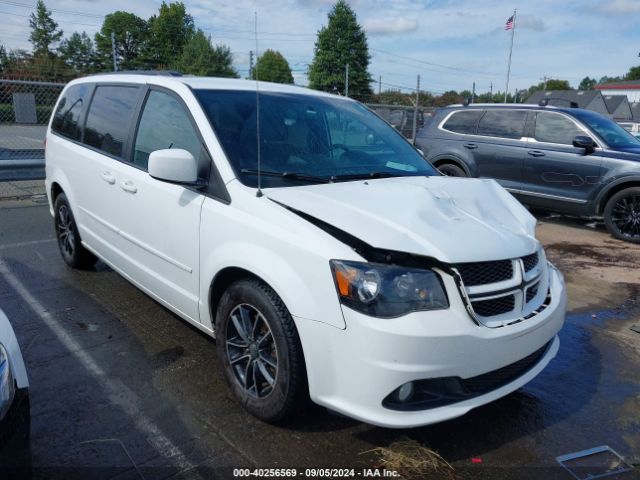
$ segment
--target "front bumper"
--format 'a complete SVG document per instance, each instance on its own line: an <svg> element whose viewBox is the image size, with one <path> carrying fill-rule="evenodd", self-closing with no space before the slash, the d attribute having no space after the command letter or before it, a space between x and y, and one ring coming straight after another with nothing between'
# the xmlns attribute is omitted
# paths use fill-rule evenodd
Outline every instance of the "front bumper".
<svg viewBox="0 0 640 480"><path fill-rule="evenodd" d="M548 307L534 317L513 325L497 328L489 328L475 324L470 318L460 297L450 294L450 308L446 310L413 313L396 319L381 319L371 318L347 308L343 308L347 329L339 330L317 322L296 318L306 359L311 399L318 404L365 422L385 427L399 428L426 425L460 416L472 409L502 397L524 385L541 372L558 351L559 345L557 334L564 322L567 299L562 276L554 269L549 269L551 302ZM416 411L399 411L383 407L383 400L393 391L406 382L445 377L473 378L515 363L541 349L550 344L536 363L515 379L493 390L463 401L440 407ZM443 278L448 293L456 290L453 278Z"/></svg>
<svg viewBox="0 0 640 480"><path fill-rule="evenodd" d="M17 389L15 394L13 403L5 416L0 422L0 478L26 478L25 472L30 471L30 405L28 388Z"/></svg>

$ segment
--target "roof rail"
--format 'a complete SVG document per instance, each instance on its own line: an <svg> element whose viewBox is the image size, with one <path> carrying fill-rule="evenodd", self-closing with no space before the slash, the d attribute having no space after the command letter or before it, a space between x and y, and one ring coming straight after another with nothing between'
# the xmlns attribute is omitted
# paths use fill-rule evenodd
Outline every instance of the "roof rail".
<svg viewBox="0 0 640 480"><path fill-rule="evenodd" d="M96 74L99 75L140 75L161 76L182 77L183 75L181 72L172 70L122 70L124 71L107 72Z"/></svg>

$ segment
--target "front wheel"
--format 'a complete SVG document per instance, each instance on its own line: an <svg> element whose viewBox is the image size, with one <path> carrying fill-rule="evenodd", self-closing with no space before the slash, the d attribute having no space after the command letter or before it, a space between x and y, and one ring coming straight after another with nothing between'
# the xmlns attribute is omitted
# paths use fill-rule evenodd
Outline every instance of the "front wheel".
<svg viewBox="0 0 640 480"><path fill-rule="evenodd" d="M617 193L612 196L607 203L604 210L604 216L605 224L608 230L615 238L634 243L640 243L640 188L628 188Z"/></svg>
<svg viewBox="0 0 640 480"><path fill-rule="evenodd" d="M466 172L460 167L454 164L447 163L445 164L440 164L437 168L443 175L457 177L467 177Z"/></svg>
<svg viewBox="0 0 640 480"><path fill-rule="evenodd" d="M54 225L56 233L57 241L62 258L69 266L79 269L86 269L90 268L96 263L97 259L94 255L83 247L75 219L65 193L60 193L56 198L54 205Z"/></svg>
<svg viewBox="0 0 640 480"><path fill-rule="evenodd" d="M216 313L216 345L219 363L223 370L226 380L234 395L247 411L264 421L275 422L293 414L306 403L308 392L303 354L297 331L292 318L279 296L265 284L257 280L248 279L235 282L226 290L221 299Z"/></svg>

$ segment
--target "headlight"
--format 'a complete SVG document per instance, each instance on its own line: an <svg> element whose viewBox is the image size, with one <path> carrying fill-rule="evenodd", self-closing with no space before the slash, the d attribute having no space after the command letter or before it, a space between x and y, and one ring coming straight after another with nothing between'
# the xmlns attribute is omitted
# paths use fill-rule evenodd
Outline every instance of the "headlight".
<svg viewBox="0 0 640 480"><path fill-rule="evenodd" d="M15 386L13 377L9 363L8 353L2 344L0 344L0 419L4 418L5 415L9 409L13 401L15 390Z"/></svg>
<svg viewBox="0 0 640 480"><path fill-rule="evenodd" d="M382 264L334 260L330 262L336 287L341 302L347 306L370 316L387 318L400 316L415 311L445 309L449 307L448 301L440 277L434 272L430 270L418 269Z"/></svg>

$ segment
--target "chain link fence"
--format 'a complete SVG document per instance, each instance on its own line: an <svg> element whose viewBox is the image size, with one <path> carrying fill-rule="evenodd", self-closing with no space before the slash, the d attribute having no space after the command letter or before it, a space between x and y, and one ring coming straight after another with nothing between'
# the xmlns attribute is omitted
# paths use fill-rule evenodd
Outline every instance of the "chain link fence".
<svg viewBox="0 0 640 480"><path fill-rule="evenodd" d="M0 80L0 180L39 179L44 178L44 143L47 125L56 101L64 86L62 83L37 82L13 80Z"/></svg>

